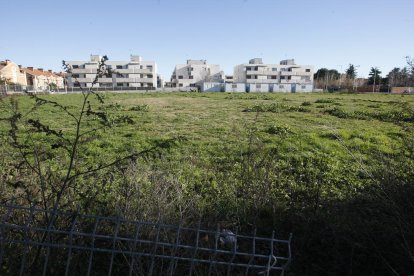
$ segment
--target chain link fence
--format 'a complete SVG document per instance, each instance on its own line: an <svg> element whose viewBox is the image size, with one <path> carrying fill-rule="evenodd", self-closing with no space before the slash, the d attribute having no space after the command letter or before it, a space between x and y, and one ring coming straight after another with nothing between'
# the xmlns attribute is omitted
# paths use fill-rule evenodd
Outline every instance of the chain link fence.
<svg viewBox="0 0 414 276"><path fill-rule="evenodd" d="M268 237L259 237L255 232L251 235L244 235L236 229L224 229L206 230L199 226L189 227L159 223L127 220L120 217L111 217L95 215L85 215L78 212L65 212L13 205L0 205L0 275L285 275L291 260L291 237L287 240L277 239L274 232Z"/></svg>

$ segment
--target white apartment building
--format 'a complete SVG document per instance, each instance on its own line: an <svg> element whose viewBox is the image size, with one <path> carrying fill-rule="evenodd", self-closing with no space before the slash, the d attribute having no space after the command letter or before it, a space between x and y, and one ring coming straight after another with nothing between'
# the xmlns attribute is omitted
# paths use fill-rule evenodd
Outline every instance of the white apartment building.
<svg viewBox="0 0 414 276"><path fill-rule="evenodd" d="M117 88L126 90L129 86L131 89L144 90L151 90L157 88L157 64L153 61L143 61L141 56L131 55L130 61L113 61L109 60L105 62L107 68L111 69L113 73L97 79L98 80L94 87L110 88L115 89ZM67 83L69 88L76 87L91 87L96 75L99 63L102 57L98 55L91 55L90 61L67 61L67 63L71 69L71 73L67 75Z"/></svg>
<svg viewBox="0 0 414 276"><path fill-rule="evenodd" d="M176 65L173 73L171 79L171 87L195 87L202 88L202 83L206 82L219 83L224 83L224 72L220 70L220 66L218 65L207 64L207 60L187 60L187 64L180 64Z"/></svg>
<svg viewBox="0 0 414 276"><path fill-rule="evenodd" d="M310 65L296 65L293 59L283 60L278 64L263 64L262 58L254 58L249 61L249 63L238 65L234 67L234 83L245 83L247 92L311 92L313 89L313 76L314 68Z"/></svg>

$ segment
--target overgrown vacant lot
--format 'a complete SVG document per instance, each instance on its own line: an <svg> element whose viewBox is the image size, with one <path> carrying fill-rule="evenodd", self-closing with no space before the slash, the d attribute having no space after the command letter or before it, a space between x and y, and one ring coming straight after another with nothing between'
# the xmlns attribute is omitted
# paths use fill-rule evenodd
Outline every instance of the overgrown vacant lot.
<svg viewBox="0 0 414 276"><path fill-rule="evenodd" d="M146 94L105 94L105 103L97 108L113 115L128 115L134 120L133 124L115 128L103 134L97 145L105 145L107 155L119 155L126 145L136 149L142 149L150 140L184 136L187 140L185 148L191 147L198 152L210 155L207 151L224 148L239 150L241 145L248 143L252 134L268 147L276 147L290 154L303 154L307 152L324 152L334 159L350 158L349 150L353 150L355 154L363 153L366 158L372 150L389 153L399 149L402 135L401 125L413 120L412 116L405 107L414 108L414 98L409 96L368 94L234 94L225 93L205 94L187 93L173 94L150 93ZM51 112L44 109L34 115L60 130L73 127L66 116L60 116L59 111ZM81 95L56 95L43 97L68 105L75 110L81 99ZM29 98L20 96L19 101L22 111L29 106ZM214 152L213 156L221 153Z"/></svg>
<svg viewBox="0 0 414 276"><path fill-rule="evenodd" d="M86 117L81 129L92 130L93 136L83 140L81 149L77 157L79 168L93 168L134 152L145 150L164 142L154 154L150 154L115 169L107 169L80 177L65 196L67 209L78 205L85 212L117 213L132 219L142 219L196 222L201 219L202 223L214 228L217 223L229 228L239 226L242 232L258 226L258 232L268 232L274 229L284 238L292 231L294 235L294 261L292 269L300 274L320 275L327 274L348 274L355 271L374 274L394 270L398 273L412 272L414 209L412 203L413 189L413 146L414 96L371 94L335 94L175 93L113 94L104 94L104 103L100 104L95 98L91 98L91 105L95 112ZM16 98L22 116L18 125L22 140L50 152L49 170L56 178L66 165L64 153L56 149L54 136L33 132L33 124L27 124L27 119L38 120L57 132L61 131L70 138L74 136L74 124L66 114L52 105L41 105L33 110L34 100L26 96ZM32 187L39 185L28 173L14 168L19 152L8 144L10 125L2 121L2 202L14 197L25 203L27 199L16 183L20 181ZM82 94L39 96L69 107L75 113L82 101ZM10 97L2 100L1 119L11 116ZM112 128L100 129L97 118L102 114L109 117L109 123L117 121ZM36 190L30 198L36 198Z"/></svg>

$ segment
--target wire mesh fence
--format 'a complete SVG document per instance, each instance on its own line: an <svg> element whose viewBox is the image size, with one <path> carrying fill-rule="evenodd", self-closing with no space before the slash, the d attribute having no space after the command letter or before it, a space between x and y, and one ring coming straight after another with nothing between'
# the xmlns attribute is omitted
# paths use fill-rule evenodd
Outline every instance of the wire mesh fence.
<svg viewBox="0 0 414 276"><path fill-rule="evenodd" d="M200 227L189 227L159 223L126 220L120 217L108 217L96 215L87 215L76 212L64 212L12 205L0 205L0 275L282 275L286 273L291 259L291 237L287 240L276 239L274 231L270 237L259 237L255 232L251 235L244 235L237 230L223 229L207 230Z"/></svg>

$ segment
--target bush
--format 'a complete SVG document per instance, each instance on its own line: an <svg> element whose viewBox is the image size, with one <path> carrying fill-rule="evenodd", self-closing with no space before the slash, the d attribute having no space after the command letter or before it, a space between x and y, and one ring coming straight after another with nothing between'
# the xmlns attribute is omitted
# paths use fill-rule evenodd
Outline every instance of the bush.
<svg viewBox="0 0 414 276"><path fill-rule="evenodd" d="M271 126L265 131L269 134L273 134L276 135L285 136L289 134L293 133L288 125L284 124L286 125L279 125Z"/></svg>
<svg viewBox="0 0 414 276"><path fill-rule="evenodd" d="M334 103L334 100L332 99L318 99L314 102L317 103Z"/></svg>
<svg viewBox="0 0 414 276"><path fill-rule="evenodd" d="M149 111L149 106L147 104L144 104L140 105L134 106L130 108L130 111L134 111L147 112Z"/></svg>

